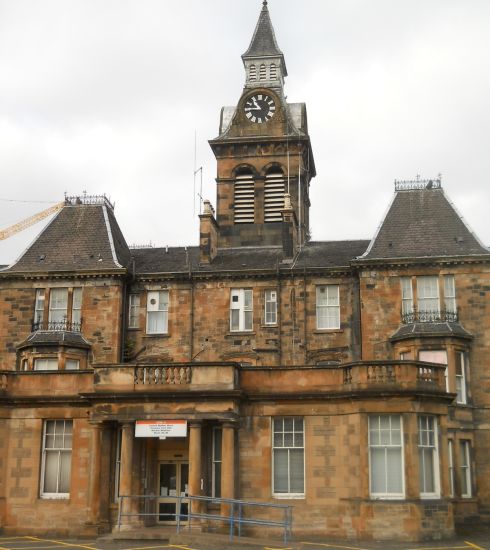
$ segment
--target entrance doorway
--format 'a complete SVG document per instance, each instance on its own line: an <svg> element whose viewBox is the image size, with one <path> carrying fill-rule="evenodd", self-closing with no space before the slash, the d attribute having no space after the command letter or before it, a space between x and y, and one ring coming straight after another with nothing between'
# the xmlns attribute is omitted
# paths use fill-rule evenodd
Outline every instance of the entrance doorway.
<svg viewBox="0 0 490 550"><path fill-rule="evenodd" d="M159 476L158 521L161 523L176 523L176 514L180 514L180 521L187 521L188 509L189 504L187 500L183 499L179 502L176 497L188 497L188 489L189 463L182 461L164 461L159 463Z"/></svg>

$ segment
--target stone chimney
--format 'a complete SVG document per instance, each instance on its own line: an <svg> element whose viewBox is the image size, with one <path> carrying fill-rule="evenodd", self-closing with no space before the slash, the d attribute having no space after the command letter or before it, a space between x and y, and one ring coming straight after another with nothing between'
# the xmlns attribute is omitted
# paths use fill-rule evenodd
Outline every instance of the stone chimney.
<svg viewBox="0 0 490 550"><path fill-rule="evenodd" d="M199 215L200 221L200 264L210 264L216 256L218 244L218 225L215 218L215 212L209 200L204 200L204 206L203 213Z"/></svg>
<svg viewBox="0 0 490 550"><path fill-rule="evenodd" d="M282 243L284 259L291 259L294 257L297 247L298 224L296 214L292 207L290 194L285 194L284 207L282 211L283 218L282 231Z"/></svg>

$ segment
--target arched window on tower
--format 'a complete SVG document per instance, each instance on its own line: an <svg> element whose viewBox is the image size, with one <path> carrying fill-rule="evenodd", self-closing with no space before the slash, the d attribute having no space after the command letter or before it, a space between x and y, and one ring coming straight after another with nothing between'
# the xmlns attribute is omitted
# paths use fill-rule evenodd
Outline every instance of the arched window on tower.
<svg viewBox="0 0 490 550"><path fill-rule="evenodd" d="M273 62L270 66L270 80L277 80L277 68L275 64Z"/></svg>
<svg viewBox="0 0 490 550"><path fill-rule="evenodd" d="M250 169L243 169L238 172L235 178L234 189L234 222L237 224L250 223L254 223L254 204L255 200L254 177Z"/></svg>
<svg viewBox="0 0 490 550"><path fill-rule="evenodd" d="M251 65L249 68L249 80L252 81L256 81L257 79L257 69L255 65Z"/></svg>
<svg viewBox="0 0 490 550"><path fill-rule="evenodd" d="M262 80L266 80L267 78L267 71L265 63L260 65L259 75L259 79Z"/></svg>
<svg viewBox="0 0 490 550"><path fill-rule="evenodd" d="M266 223L271 222L278 222L282 221L282 211L284 207L285 185L285 179L283 171L279 168L271 168L266 175L264 187L265 187L264 202L264 219Z"/></svg>

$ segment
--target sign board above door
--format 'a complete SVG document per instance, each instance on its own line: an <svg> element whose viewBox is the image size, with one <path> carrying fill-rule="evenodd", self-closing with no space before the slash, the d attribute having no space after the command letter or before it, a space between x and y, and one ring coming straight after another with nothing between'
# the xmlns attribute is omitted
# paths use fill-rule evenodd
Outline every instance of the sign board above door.
<svg viewBox="0 0 490 550"><path fill-rule="evenodd" d="M152 437L161 439L165 439L168 437L187 437L187 420L143 420L141 421L136 421L135 430L135 437Z"/></svg>

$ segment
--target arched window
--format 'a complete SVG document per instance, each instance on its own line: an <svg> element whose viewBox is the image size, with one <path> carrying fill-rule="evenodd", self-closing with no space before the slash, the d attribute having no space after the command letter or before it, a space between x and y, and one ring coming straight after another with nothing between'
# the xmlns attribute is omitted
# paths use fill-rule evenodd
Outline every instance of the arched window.
<svg viewBox="0 0 490 550"><path fill-rule="evenodd" d="M278 222L282 221L282 210L284 207L285 183L285 178L281 169L277 168L273 168L266 174L265 185L264 210L264 216L265 222Z"/></svg>
<svg viewBox="0 0 490 550"><path fill-rule="evenodd" d="M254 223L254 202L255 198L254 185L254 176L250 170L242 170L235 176L234 193L234 221L236 224L241 223Z"/></svg>
<svg viewBox="0 0 490 550"><path fill-rule="evenodd" d="M273 62L270 66L270 80L276 80L277 78L277 68L275 64Z"/></svg>
<svg viewBox="0 0 490 550"><path fill-rule="evenodd" d="M261 66L260 64L259 79L262 80L266 80L267 76L267 71L266 66L267 65L263 64Z"/></svg>
<svg viewBox="0 0 490 550"><path fill-rule="evenodd" d="M249 68L249 80L252 81L256 81L257 79L257 70L255 65L251 65Z"/></svg>

